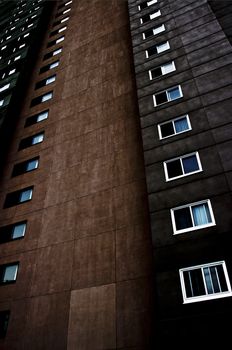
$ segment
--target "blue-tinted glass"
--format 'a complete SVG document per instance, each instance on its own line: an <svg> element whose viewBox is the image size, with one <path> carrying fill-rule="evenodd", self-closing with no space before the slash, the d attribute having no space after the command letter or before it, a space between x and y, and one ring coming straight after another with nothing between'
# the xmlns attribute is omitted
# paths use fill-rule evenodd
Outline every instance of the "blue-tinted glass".
<svg viewBox="0 0 232 350"><path fill-rule="evenodd" d="M181 95L179 87L178 87L168 90L168 96L169 100L173 100L177 99L181 97Z"/></svg>
<svg viewBox="0 0 232 350"><path fill-rule="evenodd" d="M23 224L19 224L14 226L12 233L12 239L14 239L18 238L23 237L25 233L26 225L24 222Z"/></svg>
<svg viewBox="0 0 232 350"><path fill-rule="evenodd" d="M179 133L189 129L189 127L188 122L186 117L179 119L175 121L174 122L175 127L176 131L176 133Z"/></svg>
<svg viewBox="0 0 232 350"><path fill-rule="evenodd" d="M37 168L38 166L38 159L36 159L28 162L26 167L26 171L30 171Z"/></svg>
<svg viewBox="0 0 232 350"><path fill-rule="evenodd" d="M6 266L3 278L3 282L8 282L17 280L16 279L17 272L18 268L18 265L13 265L9 266Z"/></svg>
<svg viewBox="0 0 232 350"><path fill-rule="evenodd" d="M182 159L183 166L184 170L185 175L186 174L199 170L199 166L197 160L196 155L191 155L193 156L186 157Z"/></svg>
<svg viewBox="0 0 232 350"><path fill-rule="evenodd" d="M195 226L208 224L208 223L212 222L212 220L210 214L209 209L207 204L202 204L194 206L192 208L193 217Z"/></svg>
<svg viewBox="0 0 232 350"><path fill-rule="evenodd" d="M32 195L32 191L31 189L29 190L23 191L20 196L20 202L23 202L31 199Z"/></svg>

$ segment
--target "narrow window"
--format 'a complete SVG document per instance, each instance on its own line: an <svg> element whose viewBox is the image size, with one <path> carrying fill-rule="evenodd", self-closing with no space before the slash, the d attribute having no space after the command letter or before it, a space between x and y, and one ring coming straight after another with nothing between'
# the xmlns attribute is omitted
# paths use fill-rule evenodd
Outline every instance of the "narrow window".
<svg viewBox="0 0 232 350"><path fill-rule="evenodd" d="M198 202L189 204L171 209L171 215L173 227L174 234L177 234L200 229L207 227L216 225L211 205L210 200L206 200Z"/></svg>
<svg viewBox="0 0 232 350"><path fill-rule="evenodd" d="M40 133L35 135L22 139L19 144L19 148L17 149L21 150L31 146L42 142L44 138L44 133Z"/></svg>
<svg viewBox="0 0 232 350"><path fill-rule="evenodd" d="M151 14L148 14L140 18L140 23L143 24L151 20L160 16L161 16L161 11L159 10Z"/></svg>
<svg viewBox="0 0 232 350"><path fill-rule="evenodd" d="M43 121L47 119L49 114L49 110L44 110L46 111L39 112L39 113L34 115L27 118L25 122L25 127L31 126L32 125Z"/></svg>
<svg viewBox="0 0 232 350"><path fill-rule="evenodd" d="M41 102L45 102L51 99L52 97L52 93L50 93L52 92L48 93L42 96Z"/></svg>
<svg viewBox="0 0 232 350"><path fill-rule="evenodd" d="M170 88L162 92L157 93L153 95L154 105L155 107L165 103L173 101L182 97L183 97L182 91L180 86L175 86L177 87Z"/></svg>
<svg viewBox="0 0 232 350"><path fill-rule="evenodd" d="M12 178L13 177L20 175L24 173L29 172L38 168L39 162L39 157L35 157L35 158L30 159L23 162L21 162L15 165L14 166L12 174Z"/></svg>
<svg viewBox="0 0 232 350"><path fill-rule="evenodd" d="M226 267L225 260L217 262L201 265L185 268L179 270L182 292L183 298L183 302L186 303L197 302L212 299L227 297L232 295L231 287L228 274Z"/></svg>
<svg viewBox="0 0 232 350"><path fill-rule="evenodd" d="M166 41L159 44L155 45L154 45L150 47L146 50L146 57L148 58L154 55L159 54L168 50L169 48L170 50L170 46L168 41Z"/></svg>
<svg viewBox="0 0 232 350"><path fill-rule="evenodd" d="M138 7L139 10L142 10L158 2L156 1L158 0L152 0L150 1L146 1L139 4Z"/></svg>
<svg viewBox="0 0 232 350"><path fill-rule="evenodd" d="M10 314L10 311L8 310L3 310L5 311L0 311L0 337L1 339L5 338L8 326Z"/></svg>
<svg viewBox="0 0 232 350"><path fill-rule="evenodd" d="M152 36L158 35L160 33L164 31L165 31L165 26L163 24L160 26L158 26L154 28L149 29L143 33L142 32L143 38L144 39L146 39Z"/></svg>
<svg viewBox="0 0 232 350"><path fill-rule="evenodd" d="M163 75L165 75L172 72L176 70L176 68L174 62L174 61L167 63L153 69L149 70L149 76L150 80L152 80L159 77Z"/></svg>
<svg viewBox="0 0 232 350"><path fill-rule="evenodd" d="M18 271L19 263L10 263L12 264L0 265L0 283L3 284L7 284L16 282L17 275Z"/></svg>
<svg viewBox="0 0 232 350"><path fill-rule="evenodd" d="M202 168L199 155L197 151L193 153L189 154L176 158L164 162L164 166L165 176L167 181L176 179L185 176L193 174L202 171Z"/></svg>
<svg viewBox="0 0 232 350"><path fill-rule="evenodd" d="M158 124L158 128L159 138L162 139L180 134L191 130L192 129L191 127L190 120L188 115L185 115L160 124Z"/></svg>
<svg viewBox="0 0 232 350"><path fill-rule="evenodd" d="M6 84L1 87L0 88L0 92L7 90L10 86L10 83Z"/></svg>

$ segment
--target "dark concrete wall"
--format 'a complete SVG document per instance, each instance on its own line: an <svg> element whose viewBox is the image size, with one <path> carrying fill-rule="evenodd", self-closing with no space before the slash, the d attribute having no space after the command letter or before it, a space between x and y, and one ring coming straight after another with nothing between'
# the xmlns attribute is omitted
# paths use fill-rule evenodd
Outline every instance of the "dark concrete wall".
<svg viewBox="0 0 232 350"><path fill-rule="evenodd" d="M51 23L36 65L9 152L1 181L0 208L1 226L23 220L29 220L25 239L0 245L0 263L20 261L18 277L15 284L0 287L0 309L10 308L11 316L6 339L0 343L0 349L71 349L150 349L150 339L152 300L151 284L152 264L151 238L148 221L148 210L142 148L132 61L127 1L90 1L74 0L72 5L62 53L55 84L34 91L35 83L51 74L49 71L39 76L39 68L45 64L42 60L45 53L50 31L54 30ZM34 184L33 198L30 202L2 210L5 194ZM36 171L12 178L11 174L14 164L39 155L41 163ZM18 151L19 140L40 131L45 131L44 143ZM29 116L49 107L49 119L24 129L25 119ZM53 89L55 97L50 101L30 108L31 99Z"/></svg>
<svg viewBox="0 0 232 350"><path fill-rule="evenodd" d="M129 1L129 7L134 59L143 143L154 254L156 301L157 308L155 333L158 328L157 346L161 349L172 340L172 344L185 345L185 340L203 336L205 332L215 332L211 342L227 338L228 320L231 316L232 298L183 305L179 274L180 268L223 260L226 262L230 279L232 282L232 261L230 251L231 243L231 209L232 205L231 192L232 180L231 145L232 130L231 105L232 49L229 41L210 6L203 0L186 1L170 0L160 1L142 11L138 10L139 1ZM217 226L177 235L173 235L170 208L208 198L211 200ZM203 172L168 182L165 181L163 161L196 151L199 151ZM188 113L193 130L167 139L159 140L157 124ZM152 94L180 84L182 88L184 98L154 108ZM176 71L151 81L147 71L172 60L176 63ZM150 46L167 40L170 44L170 50L146 59L145 50ZM143 41L142 33L148 29L165 23L166 31ZM143 15L157 11L161 9L161 16L141 26L139 18ZM228 3L227 10L231 11Z"/></svg>

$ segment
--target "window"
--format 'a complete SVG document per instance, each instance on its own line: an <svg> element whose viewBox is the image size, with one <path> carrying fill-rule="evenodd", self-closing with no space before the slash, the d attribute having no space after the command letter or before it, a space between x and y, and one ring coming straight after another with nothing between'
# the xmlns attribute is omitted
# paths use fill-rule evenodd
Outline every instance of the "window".
<svg viewBox="0 0 232 350"><path fill-rule="evenodd" d="M150 36L154 36L164 31L165 31L165 26L163 24L160 26L158 26L154 28L149 29L143 33L142 32L143 38L144 39L146 39L150 37Z"/></svg>
<svg viewBox="0 0 232 350"><path fill-rule="evenodd" d="M197 151L194 153L188 154L180 157L169 160L165 162L164 161L164 166L165 176L167 181L176 179L185 176L193 174L202 171L202 168L199 155Z"/></svg>
<svg viewBox="0 0 232 350"><path fill-rule="evenodd" d="M55 50L44 55L43 61L44 60L49 59L50 58L56 55L57 55L62 52L62 48L59 48Z"/></svg>
<svg viewBox="0 0 232 350"><path fill-rule="evenodd" d="M50 37L58 34L66 30L67 28L67 26L65 26L61 27L61 28L54 31L50 33Z"/></svg>
<svg viewBox="0 0 232 350"><path fill-rule="evenodd" d="M158 2L156 1L158 0L152 0L150 1L146 1L139 4L141 5L138 5L138 9L141 10L142 10Z"/></svg>
<svg viewBox="0 0 232 350"><path fill-rule="evenodd" d="M52 69L58 66L59 66L59 60L56 61L52 63L42 67L40 70L40 74Z"/></svg>
<svg viewBox="0 0 232 350"><path fill-rule="evenodd" d="M173 226L174 234L177 234L194 230L196 230L207 227L216 225L211 205L210 200L205 200L203 201L197 202L190 204L178 207L171 209L171 217Z"/></svg>
<svg viewBox="0 0 232 350"><path fill-rule="evenodd" d="M3 99L1 100L0 101L0 107L4 105L4 99Z"/></svg>
<svg viewBox="0 0 232 350"><path fill-rule="evenodd" d="M52 90L51 92L49 92L43 95L39 96L35 98L31 101L31 105L30 105L31 107L36 105L47 101L51 99L52 99L53 95L53 94Z"/></svg>
<svg viewBox="0 0 232 350"><path fill-rule="evenodd" d="M0 92L7 90L10 86L10 83L6 84L1 87L0 88Z"/></svg>
<svg viewBox="0 0 232 350"><path fill-rule="evenodd" d="M10 313L9 309L4 311L0 311L0 338L3 339L6 335L7 330L9 321Z"/></svg>
<svg viewBox="0 0 232 350"><path fill-rule="evenodd" d="M44 86L48 85L52 83L56 80L56 75L54 75L52 76L47 78L40 81L36 83L35 88L36 89L40 88Z"/></svg>
<svg viewBox="0 0 232 350"><path fill-rule="evenodd" d="M31 146L42 142L44 138L44 134L43 132L23 139L20 141L18 150L21 150Z"/></svg>
<svg viewBox="0 0 232 350"><path fill-rule="evenodd" d="M16 280L18 271L19 263L10 263L12 264L0 265L0 284L5 284L14 283Z"/></svg>
<svg viewBox="0 0 232 350"><path fill-rule="evenodd" d="M148 14L140 18L140 23L143 24L151 20L160 16L161 16L161 11L159 10L151 14Z"/></svg>
<svg viewBox="0 0 232 350"><path fill-rule="evenodd" d="M162 139L186 132L192 129L191 127L190 120L188 115L185 115L163 123L159 124L158 123L158 128L159 138Z"/></svg>
<svg viewBox="0 0 232 350"><path fill-rule="evenodd" d="M154 45L150 47L146 50L146 57L148 58L152 56L163 52L171 48L170 47L170 46L168 41L167 41L156 45Z"/></svg>
<svg viewBox="0 0 232 350"><path fill-rule="evenodd" d="M68 19L69 21L69 17L66 17L59 22L62 23L63 23L67 21Z"/></svg>
<svg viewBox="0 0 232 350"><path fill-rule="evenodd" d="M182 91L180 86L175 86L177 87L173 87L161 92L157 93L153 95L154 105L155 107L165 103L173 101L182 97L183 97Z"/></svg>
<svg viewBox="0 0 232 350"><path fill-rule="evenodd" d="M163 75L165 75L172 72L176 70L176 68L174 62L174 61L167 63L153 69L149 70L149 76L150 80L152 80L159 77Z"/></svg>
<svg viewBox="0 0 232 350"><path fill-rule="evenodd" d="M226 265L224 261L217 262L201 265L185 268L179 270L183 299L184 303L188 303L201 301L225 297L232 295L231 287L228 274L227 272Z"/></svg>
<svg viewBox="0 0 232 350"><path fill-rule="evenodd" d="M64 40L64 36L62 36L57 39L52 41L47 44L47 47L50 47L59 43L63 41Z"/></svg>
<svg viewBox="0 0 232 350"><path fill-rule="evenodd" d="M4 208L8 208L28 201L32 199L33 187L30 187L20 190L7 194L4 205Z"/></svg>
<svg viewBox="0 0 232 350"><path fill-rule="evenodd" d="M49 110L48 110L41 112L32 116L28 117L25 122L25 127L31 126L32 125L43 121L47 119L48 118Z"/></svg>
<svg viewBox="0 0 232 350"><path fill-rule="evenodd" d="M21 162L15 165L13 169L12 176L13 177L20 175L24 173L29 172L38 168L39 162L39 157L35 157L35 158L30 159L23 162Z"/></svg>
<svg viewBox="0 0 232 350"><path fill-rule="evenodd" d="M26 230L27 221L23 221L17 223L5 226L0 228L0 243L5 243L13 240L20 239L24 237Z"/></svg>

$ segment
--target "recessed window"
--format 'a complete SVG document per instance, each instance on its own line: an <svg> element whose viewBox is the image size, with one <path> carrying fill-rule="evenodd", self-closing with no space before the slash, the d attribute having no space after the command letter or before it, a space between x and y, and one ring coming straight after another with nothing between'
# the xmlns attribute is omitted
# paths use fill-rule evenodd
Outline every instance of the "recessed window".
<svg viewBox="0 0 232 350"><path fill-rule="evenodd" d="M15 165L13 169L12 176L13 177L20 175L24 173L29 172L38 168L39 162L39 157L35 157L35 158L30 159L20 163L16 164Z"/></svg>
<svg viewBox="0 0 232 350"><path fill-rule="evenodd" d="M59 60L56 61L52 63L42 67L40 70L40 74L52 69L57 67L58 65L59 67Z"/></svg>
<svg viewBox="0 0 232 350"><path fill-rule="evenodd" d="M62 23L63 23L67 21L68 19L69 21L69 17L66 17L59 22Z"/></svg>
<svg viewBox="0 0 232 350"><path fill-rule="evenodd" d="M10 311L8 310L3 310L5 311L0 311L0 337L1 339L5 338L8 326L10 314Z"/></svg>
<svg viewBox="0 0 232 350"><path fill-rule="evenodd" d="M25 202L29 201L32 199L33 187L30 187L20 190L7 194L4 205L4 208L8 208Z"/></svg>
<svg viewBox="0 0 232 350"><path fill-rule="evenodd" d="M53 91L49 92L43 95L39 96L35 98L31 101L31 107L36 105L47 101L53 98L53 92L51 92Z"/></svg>
<svg viewBox="0 0 232 350"><path fill-rule="evenodd" d="M16 69L13 69L9 71L8 75L12 75L13 74L16 72Z"/></svg>
<svg viewBox="0 0 232 350"><path fill-rule="evenodd" d="M47 119L49 114L49 111L47 110L45 111L44 111L34 115L27 118L25 123L25 127L31 126L32 125L43 121Z"/></svg>
<svg viewBox="0 0 232 350"><path fill-rule="evenodd" d="M188 115L185 115L160 124L158 124L158 128L159 138L162 139L180 134L191 130L192 129L191 127L190 120Z"/></svg>
<svg viewBox="0 0 232 350"><path fill-rule="evenodd" d="M61 37L56 40L56 44L57 44L63 41L64 40L64 36Z"/></svg>
<svg viewBox="0 0 232 350"><path fill-rule="evenodd" d="M174 61L167 63L153 69L149 70L149 76L150 80L152 80L159 77L167 74L172 72L176 70L176 68L174 62Z"/></svg>
<svg viewBox="0 0 232 350"><path fill-rule="evenodd" d="M182 91L180 86L175 86L177 87L173 87L161 92L154 94L153 97L154 105L155 107L165 103L173 101L182 97L183 97Z"/></svg>
<svg viewBox="0 0 232 350"><path fill-rule="evenodd" d="M146 39L152 36L158 35L160 33L164 31L165 31L165 26L162 24L163 25L159 26L149 29L143 33L142 32L143 38L144 39Z"/></svg>
<svg viewBox="0 0 232 350"><path fill-rule="evenodd" d="M13 263L4 265L0 265L0 284L5 284L14 283L16 280L18 271L19 263L17 262L18 263Z"/></svg>
<svg viewBox="0 0 232 350"><path fill-rule="evenodd" d="M146 57L148 58L154 55L159 54L168 50L169 48L170 50L170 46L168 41L166 41L159 44L155 45L154 45L150 47L146 50Z"/></svg>
<svg viewBox="0 0 232 350"><path fill-rule="evenodd" d="M44 86L46 86L52 83L56 80L56 75L54 75L52 76L47 78L40 81L36 83L35 88L36 89L40 88Z"/></svg>
<svg viewBox="0 0 232 350"><path fill-rule="evenodd" d="M21 221L23 222L18 222L13 224L1 227L0 228L0 242L1 244L15 240L23 238L25 235L27 222L25 221Z"/></svg>
<svg viewBox="0 0 232 350"><path fill-rule="evenodd" d="M140 23L143 24L151 20L160 16L161 16L161 11L159 10L151 14L148 14L140 18Z"/></svg>
<svg viewBox="0 0 232 350"><path fill-rule="evenodd" d="M23 139L20 141L19 148L17 149L21 150L25 148L29 147L33 145L35 145L42 142L44 139L44 134L43 132Z"/></svg>
<svg viewBox="0 0 232 350"><path fill-rule="evenodd" d="M43 61L44 60L45 60L57 55L61 53L62 52L62 48L59 48L55 50L44 55Z"/></svg>
<svg viewBox="0 0 232 350"><path fill-rule="evenodd" d="M164 166L165 176L167 181L176 179L185 176L193 174L202 171L202 168L199 155L197 151L193 153L189 154L176 158L174 158L170 160L164 162Z"/></svg>
<svg viewBox="0 0 232 350"><path fill-rule="evenodd" d="M152 0L150 1L146 1L139 4L141 5L138 5L138 9L141 10L142 10L158 2L156 1L158 0Z"/></svg>
<svg viewBox="0 0 232 350"><path fill-rule="evenodd" d="M67 28L67 26L65 26L61 27L61 28L56 30L52 32L51 31L50 37L58 34L66 30Z"/></svg>
<svg viewBox="0 0 232 350"><path fill-rule="evenodd" d="M215 221L211 205L210 200L206 200L197 202L182 206L171 209L171 215L173 227L174 234L184 233L189 231L196 230L215 225Z"/></svg>
<svg viewBox="0 0 232 350"><path fill-rule="evenodd" d="M10 86L10 83L9 83L7 84L6 84L0 87L0 92L7 90Z"/></svg>
<svg viewBox="0 0 232 350"><path fill-rule="evenodd" d="M217 262L184 268L179 270L182 291L183 297L183 302L186 303L197 302L212 299L227 297L232 295L231 287L225 261Z"/></svg>

